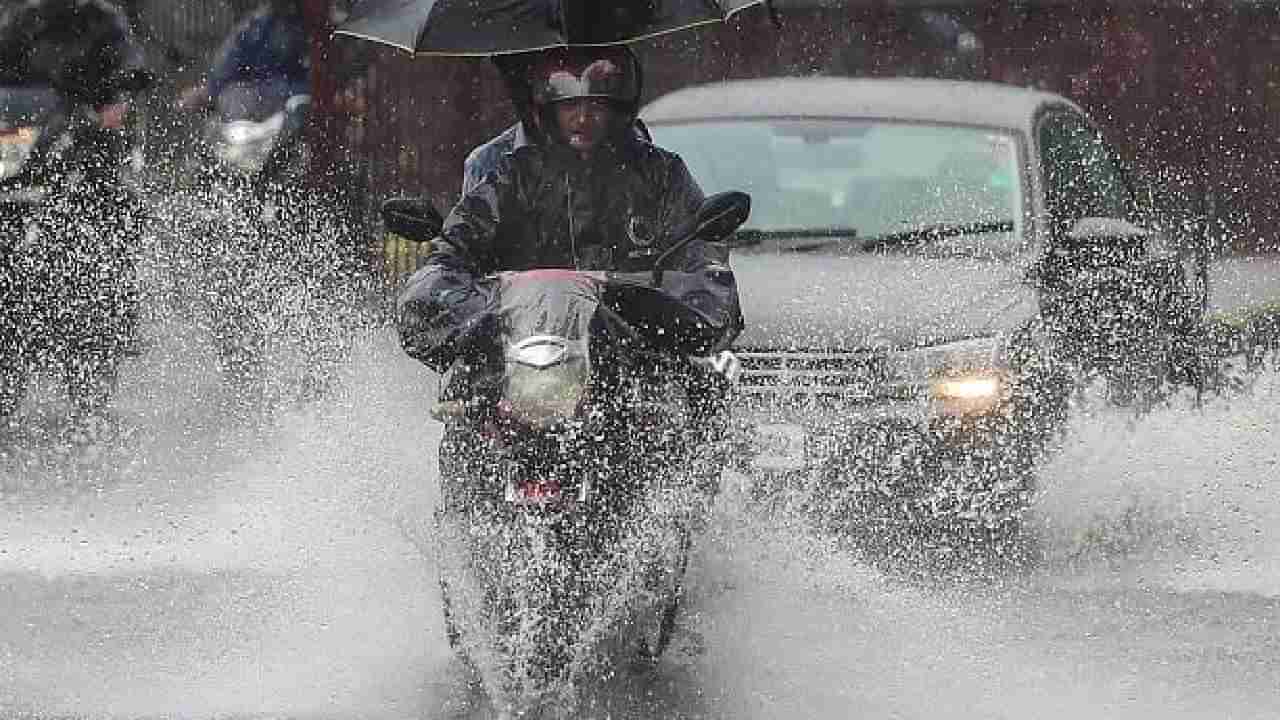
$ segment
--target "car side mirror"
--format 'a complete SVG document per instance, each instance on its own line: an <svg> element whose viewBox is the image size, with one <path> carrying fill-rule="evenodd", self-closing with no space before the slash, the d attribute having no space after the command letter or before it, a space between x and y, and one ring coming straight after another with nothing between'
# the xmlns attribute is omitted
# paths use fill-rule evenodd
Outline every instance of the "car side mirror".
<svg viewBox="0 0 1280 720"><path fill-rule="evenodd" d="M705 199L694 216L677 228L673 233L675 241L653 264L653 286L661 286L663 273L672 259L696 238L709 242L718 242L730 237L749 217L751 202L749 194L739 191L730 191L713 195Z"/></svg>
<svg viewBox="0 0 1280 720"><path fill-rule="evenodd" d="M414 242L427 242L438 236L442 231L444 219L429 201L415 197L398 197L385 200L380 207L380 213L385 229Z"/></svg>
<svg viewBox="0 0 1280 720"><path fill-rule="evenodd" d="M1107 217L1086 217L1078 220L1073 224L1067 234L1069 241L1089 243L1101 239L1110 239L1114 241L1138 241L1150 235L1150 231L1127 220Z"/></svg>
<svg viewBox="0 0 1280 720"><path fill-rule="evenodd" d="M1074 267L1079 268L1124 265L1141 260L1147 253L1152 232L1123 219L1100 217L1087 217L1079 220L1054 244L1053 253L1065 259Z"/></svg>

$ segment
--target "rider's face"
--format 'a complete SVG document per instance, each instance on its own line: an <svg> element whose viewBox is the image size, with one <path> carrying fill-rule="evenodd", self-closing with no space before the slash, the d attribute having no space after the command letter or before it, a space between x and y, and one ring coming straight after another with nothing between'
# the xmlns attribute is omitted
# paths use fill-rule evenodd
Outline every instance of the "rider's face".
<svg viewBox="0 0 1280 720"><path fill-rule="evenodd" d="M584 155L590 154L605 140L614 118L614 110L607 102L599 99L576 99L555 104L556 116L561 134L572 149Z"/></svg>

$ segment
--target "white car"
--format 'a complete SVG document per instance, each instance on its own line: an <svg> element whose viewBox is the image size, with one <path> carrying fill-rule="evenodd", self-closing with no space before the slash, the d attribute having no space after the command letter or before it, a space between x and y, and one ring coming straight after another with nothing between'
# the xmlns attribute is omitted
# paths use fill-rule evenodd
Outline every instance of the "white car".
<svg viewBox="0 0 1280 720"><path fill-rule="evenodd" d="M1064 423L1067 398L1081 374L1099 372L1122 394L1188 374L1184 343L1199 325L1202 297L1186 279L1185 260L1140 225L1142 206L1116 157L1079 107L1058 95L996 84L922 79L790 78L731 82L684 89L659 98L641 112L657 144L680 154L707 193L738 188L752 194L752 216L734 239L733 260L748 326L736 345L742 361L743 460L755 477L806 489L803 499L829 524L873 538L950 549L957 544L1009 540L1034 489L1037 460Z"/></svg>

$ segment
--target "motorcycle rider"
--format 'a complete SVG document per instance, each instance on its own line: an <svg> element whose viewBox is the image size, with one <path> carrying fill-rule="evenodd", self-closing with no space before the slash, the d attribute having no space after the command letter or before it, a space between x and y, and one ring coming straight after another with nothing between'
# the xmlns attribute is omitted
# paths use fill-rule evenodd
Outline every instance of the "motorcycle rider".
<svg viewBox="0 0 1280 720"><path fill-rule="evenodd" d="M450 212L424 266L410 279L398 302L399 331L407 354L442 372L482 340L488 321L489 286L480 278L495 271L547 268L630 271L650 270L678 225L695 215L704 196L680 157L639 138L635 123L640 101L639 68L634 54L622 47L555 48L524 56L512 96L523 115L517 128L482 152L498 158ZM706 285L721 284L712 291L685 295L721 328L720 350L741 330L742 320L724 248L695 239L682 253L673 269L687 272ZM703 448L714 447L727 431L727 381L709 372L701 372L696 382L694 427L701 435L696 444ZM718 488L720 457L708 450L695 477L710 497ZM450 373L442 398L463 396L470 381L464 372ZM442 447L441 458L447 464L452 453L464 451L466 438L453 438ZM472 163L473 170L493 159Z"/></svg>
<svg viewBox="0 0 1280 720"><path fill-rule="evenodd" d="M30 0L12 5L0 13L0 84L19 85L42 83L50 84L74 104L94 108L104 127L118 128L123 125L128 108L128 94L141 88L149 79L145 72L144 52L134 39L124 12L106 0Z"/></svg>
<svg viewBox="0 0 1280 720"><path fill-rule="evenodd" d="M309 92L310 74L310 54L304 19L302 0L271 0L261 5L232 31L211 65L205 82L189 88L179 97L178 106L186 111L206 107L215 102L227 85L241 81L283 79L288 83L292 94L305 94Z"/></svg>
<svg viewBox="0 0 1280 720"><path fill-rule="evenodd" d="M77 417L90 417L105 403L107 389L92 381L89 367L99 361L79 355L137 354L140 305L136 284L136 221L141 210L115 170L124 166L135 145L130 121L131 98L152 82L142 50L132 34L125 14L108 0L29 0L0 9L0 86L47 86L58 92L73 112L87 112L98 130L84 137L82 150L96 158L81 164L86 172L84 186L95 192L93 207L77 206L76 215L100 217L110 228L98 228L94 262L97 269L109 268L117 287L94 298L75 297L58 301L57 305L78 305L88 301L109 302L114 322L110 323L108 347L100 347L100 337L91 349L75 347L67 369L69 382L85 392L73 392ZM51 307L41 287L28 287L29 283L41 283L13 269L19 255L9 246L15 237L2 238L4 260L0 272L5 278L5 327L0 328L5 343L20 343L5 349L5 357L28 357L52 342L56 344L64 333L29 315L58 317L66 308ZM7 418L21 394L14 389L24 382L20 377L5 377L0 395L0 415ZM31 336L30 327L47 327L38 337ZM35 303L22 311L12 304ZM19 369L6 367L4 372L22 374ZM9 326L14 319L22 322L21 326Z"/></svg>

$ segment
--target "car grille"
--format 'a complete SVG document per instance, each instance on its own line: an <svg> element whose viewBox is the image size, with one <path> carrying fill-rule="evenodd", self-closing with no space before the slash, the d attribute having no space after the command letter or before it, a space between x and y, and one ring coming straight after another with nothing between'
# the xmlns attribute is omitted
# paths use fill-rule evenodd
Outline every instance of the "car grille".
<svg viewBox="0 0 1280 720"><path fill-rule="evenodd" d="M743 350L737 352L742 368L738 390L744 401L754 404L758 403L836 401L843 403L867 403L888 400L906 400L919 396L919 386L894 377L885 353L870 351L777 351Z"/></svg>

